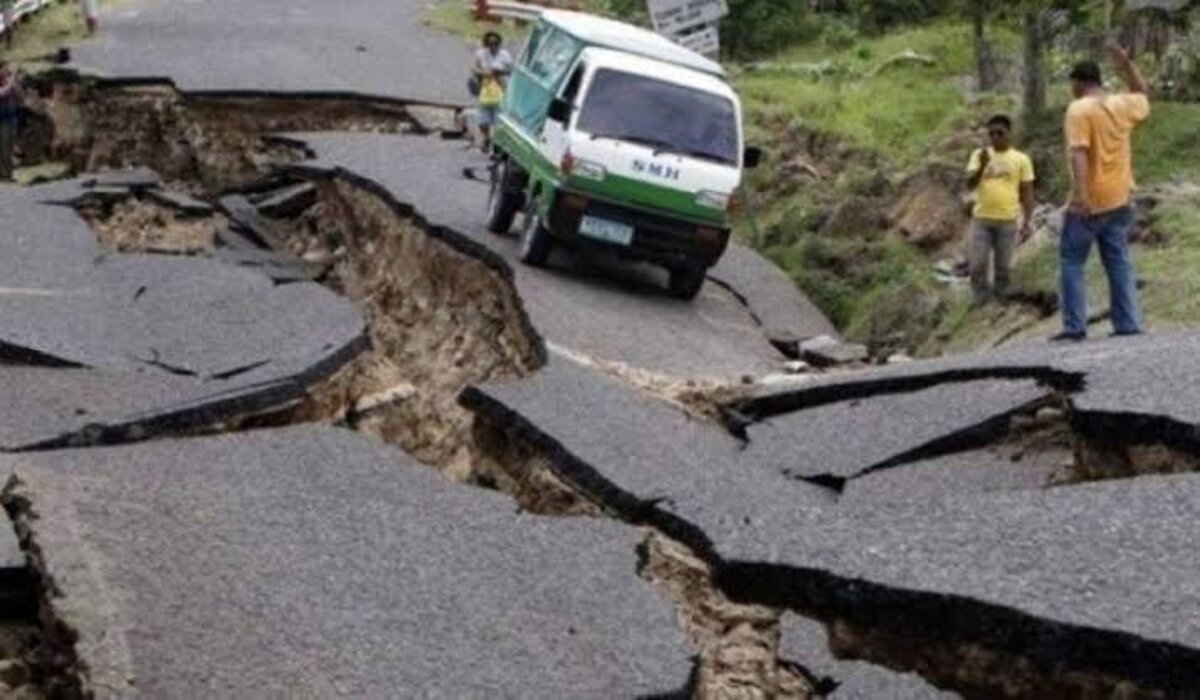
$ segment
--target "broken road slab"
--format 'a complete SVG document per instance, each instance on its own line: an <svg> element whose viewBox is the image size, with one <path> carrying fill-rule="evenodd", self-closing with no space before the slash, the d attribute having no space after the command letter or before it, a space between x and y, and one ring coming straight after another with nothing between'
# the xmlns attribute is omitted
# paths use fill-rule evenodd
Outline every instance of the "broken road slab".
<svg viewBox="0 0 1200 700"><path fill-rule="evenodd" d="M1053 485L1065 476L1066 467L1060 462L1056 462L1053 455L1028 454L1019 459L992 447L926 459L863 475L846 483L841 502L845 505L861 505L868 507L887 502L922 502L934 498L975 493L1042 490Z"/></svg>
<svg viewBox="0 0 1200 700"><path fill-rule="evenodd" d="M603 507L633 521L654 524L690 546L714 567L720 587L737 601L789 608L828 620L845 619L861 626L895 620L896 630L862 630L865 647L889 633L904 635L908 647L944 650L979 648L1031 666L1035 693L1070 694L1079 678L1091 682L1110 670L1114 681L1170 691L1200 687L1200 620L1174 612L1194 605L1200 582L1200 556L1191 544L1200 507L1200 476L1152 477L1091 485L1011 491L994 483L966 483L961 494L949 484L911 500L837 501L823 488L788 479L747 450L742 453L721 430L582 368L553 362L543 372L520 382L467 389L461 401L487 420L510 428L547 451L556 474ZM895 665L962 688L999 688L997 678L954 679L928 659L896 658ZM1000 413L1040 395L1044 390L1029 380L999 382ZM879 436L861 427L824 436L848 450L870 449ZM960 405L954 400L931 404L929 420L949 431L961 429ZM876 417L879 431L896 421L896 434L921 444L929 436L908 434L909 411L898 408ZM916 390L972 397L982 393L970 383L951 383L940 389ZM886 641L873 646L878 654L900 653ZM791 448L802 456L811 446L799 438ZM911 393L879 397L912 399Z"/></svg>
<svg viewBox="0 0 1200 700"><path fill-rule="evenodd" d="M720 427L694 417L649 395L640 394L601 373L555 357L549 365L531 377L516 382L467 388L460 402L493 424L516 430L523 437L547 451L556 474L599 505L635 522L648 521L703 553L715 542L742 537L746 531L794 527L810 511L834 503L830 490L796 480L746 458L742 443Z"/></svg>
<svg viewBox="0 0 1200 700"><path fill-rule="evenodd" d="M1195 371L1194 357L1200 356L1200 333L1186 332L1128 338L1117 338L1062 345L1037 342L984 353L976 353L839 374L813 380L800 388L770 389L738 406L738 411L753 420L850 399L913 391L939 385L990 379L1034 379L1068 396L1073 406L1074 429L1100 438L1138 444L1165 444L1187 451L1200 451L1200 374Z"/></svg>
<svg viewBox="0 0 1200 700"><path fill-rule="evenodd" d="M80 635L77 647L93 679L124 679L146 697L264 696L631 698L680 691L687 683L692 663L670 601L636 575L635 532L620 524L600 519L555 519L519 514L507 497L454 484L396 451L347 431L306 427L118 448L8 456L0 461L20 479L36 518L29 521L57 590L56 611Z"/></svg>
<svg viewBox="0 0 1200 700"><path fill-rule="evenodd" d="M919 391L848 400L785 414L748 427L749 444L746 449L748 458L796 478L809 479L840 489L850 479L900 464L986 445L1007 432L1011 415L1032 409L1046 398L1049 391L1030 380L995 380L942 385Z"/></svg>
<svg viewBox="0 0 1200 700"><path fill-rule="evenodd" d="M812 524L807 534L753 548L739 545L739 563L723 568L719 584L734 598L794 608L827 620L842 620L881 655L922 666L922 675L950 680L956 675L955 660L938 662L936 657L975 647L1023 668L1028 694L1049 697L1066 696L1089 684L1111 691L1122 682L1173 698L1200 688L1200 617L1179 612L1193 609L1200 591L1200 556L1194 548L1195 522L1200 513L1200 475L1142 478L1028 492L950 497L889 507L855 508L852 516L831 513ZM960 687L1002 685L999 678L959 678Z"/></svg>
<svg viewBox="0 0 1200 700"><path fill-rule="evenodd" d="M79 366L131 370L151 368L172 373L213 379L260 364L330 357L359 342L365 331L364 319L352 304L317 284L276 285L265 276L218 261L200 258L119 253L100 260L87 276L73 281L79 286L49 294L0 297L0 345L24 349Z"/></svg>

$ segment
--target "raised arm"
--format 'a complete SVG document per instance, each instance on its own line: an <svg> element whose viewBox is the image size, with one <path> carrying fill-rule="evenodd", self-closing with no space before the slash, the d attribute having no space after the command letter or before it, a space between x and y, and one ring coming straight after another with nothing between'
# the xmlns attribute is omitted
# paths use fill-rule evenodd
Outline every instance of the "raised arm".
<svg viewBox="0 0 1200 700"><path fill-rule="evenodd" d="M1110 37L1104 44L1112 56L1118 72L1124 81L1130 92L1140 94L1149 94L1149 88L1140 71L1125 49L1115 39Z"/></svg>
<svg viewBox="0 0 1200 700"><path fill-rule="evenodd" d="M968 170L967 185L969 190L973 191L978 188L984 173L990 161L988 149L985 147L976 151L972 156L968 166Z"/></svg>

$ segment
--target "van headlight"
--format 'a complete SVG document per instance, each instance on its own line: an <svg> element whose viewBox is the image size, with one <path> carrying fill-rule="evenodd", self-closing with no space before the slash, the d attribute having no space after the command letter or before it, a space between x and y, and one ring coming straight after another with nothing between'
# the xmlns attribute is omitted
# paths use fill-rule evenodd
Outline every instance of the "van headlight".
<svg viewBox="0 0 1200 700"><path fill-rule="evenodd" d="M607 174L606 168L599 164L586 160L577 158L573 160L570 175L584 179L598 181L604 180Z"/></svg>
<svg viewBox="0 0 1200 700"><path fill-rule="evenodd" d="M712 191L701 191L697 196L696 202L700 206L711 209L723 211L728 210L731 200L731 194Z"/></svg>

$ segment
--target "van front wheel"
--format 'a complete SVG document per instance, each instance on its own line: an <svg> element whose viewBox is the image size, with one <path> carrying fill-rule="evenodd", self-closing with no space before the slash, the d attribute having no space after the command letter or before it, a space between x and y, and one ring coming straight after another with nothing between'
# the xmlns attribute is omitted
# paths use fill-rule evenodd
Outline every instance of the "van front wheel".
<svg viewBox="0 0 1200 700"><path fill-rule="evenodd" d="M489 196L487 226L488 230L499 235L507 234L511 228L517 213L521 208L523 196L521 192L522 178L518 170L512 166L507 159L494 164L491 170L491 187Z"/></svg>
<svg viewBox="0 0 1200 700"><path fill-rule="evenodd" d="M521 237L519 255L521 262L534 266L543 266L547 260L553 246L553 240L550 233L543 224L537 200L533 200L528 205L524 219L524 225Z"/></svg>
<svg viewBox="0 0 1200 700"><path fill-rule="evenodd" d="M669 280L669 290L672 296L686 300L692 300L698 295L702 288L706 279L706 270L702 267L686 267L671 270Z"/></svg>

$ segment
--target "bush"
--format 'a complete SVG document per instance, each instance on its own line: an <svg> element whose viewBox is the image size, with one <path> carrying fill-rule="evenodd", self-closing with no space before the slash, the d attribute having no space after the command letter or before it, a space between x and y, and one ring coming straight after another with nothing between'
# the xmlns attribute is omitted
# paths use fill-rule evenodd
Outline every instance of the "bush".
<svg viewBox="0 0 1200 700"><path fill-rule="evenodd" d="M923 22L944 12L948 3L931 0L852 0L847 4L851 16L857 18L860 29L867 32L878 32L902 24Z"/></svg>

